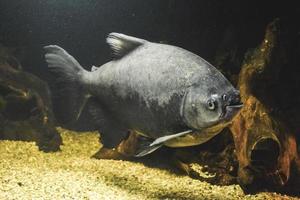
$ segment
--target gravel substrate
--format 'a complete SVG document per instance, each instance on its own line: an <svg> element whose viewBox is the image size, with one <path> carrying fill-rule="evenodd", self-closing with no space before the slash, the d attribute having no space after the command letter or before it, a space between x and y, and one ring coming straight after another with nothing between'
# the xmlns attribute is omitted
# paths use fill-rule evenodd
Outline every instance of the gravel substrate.
<svg viewBox="0 0 300 200"><path fill-rule="evenodd" d="M180 176L163 169L151 168L139 163L125 161L103 160L98 160L90 158L100 147L97 133L75 133L65 130L59 129L62 135L64 145L61 147L62 151L54 153L46 153L39 151L33 142L5 141L0 141L0 200L25 199L39 199L43 200L64 199L114 199L136 199L140 200L147 199L254 199L297 199L290 197L281 195L274 193L261 193L254 195L245 195L238 185L224 186L215 186L207 183L192 179L186 176Z"/></svg>

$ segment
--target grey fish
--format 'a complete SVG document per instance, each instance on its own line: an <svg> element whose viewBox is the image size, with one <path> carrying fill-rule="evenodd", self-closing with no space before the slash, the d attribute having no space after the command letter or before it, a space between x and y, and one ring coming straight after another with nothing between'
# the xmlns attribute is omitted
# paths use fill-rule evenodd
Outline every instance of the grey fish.
<svg viewBox="0 0 300 200"><path fill-rule="evenodd" d="M66 88L66 91L56 91L59 95L69 99L69 104L65 108L68 112L71 120L76 120L79 116L88 99L93 103L92 113L99 128L103 145L107 148L113 148L126 138L128 130L133 130L146 138L135 156L143 156L154 151L163 145L171 147L180 147L198 145L207 141L213 137L226 127L242 106L239 93L225 77L214 67L204 59L184 49L171 45L156 43L118 33L110 33L106 39L111 48L115 59L99 67L92 67L91 71L84 70L79 63L61 47L54 45L45 46L46 53L45 58L49 68L57 74L57 81L60 87Z"/></svg>

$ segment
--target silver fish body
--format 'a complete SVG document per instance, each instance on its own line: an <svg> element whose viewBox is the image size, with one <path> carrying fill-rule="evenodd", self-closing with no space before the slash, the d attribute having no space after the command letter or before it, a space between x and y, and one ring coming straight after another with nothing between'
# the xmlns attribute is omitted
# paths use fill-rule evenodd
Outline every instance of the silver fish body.
<svg viewBox="0 0 300 200"><path fill-rule="evenodd" d="M117 33L111 33L106 40L115 54L115 59L90 72L84 70L74 58L58 46L46 46L46 60L51 68L75 82L80 89L82 96L79 100L80 108L75 109L79 114L87 99L92 98L94 102L94 116L104 140L104 145L111 147L115 146L125 137L123 132L127 130L133 130L154 141L145 152L152 152L151 147L159 148L162 144L173 147L197 145L207 141L222 130L232 119L241 107L239 93L225 77L214 67L202 58L184 49L170 45L155 43Z"/></svg>

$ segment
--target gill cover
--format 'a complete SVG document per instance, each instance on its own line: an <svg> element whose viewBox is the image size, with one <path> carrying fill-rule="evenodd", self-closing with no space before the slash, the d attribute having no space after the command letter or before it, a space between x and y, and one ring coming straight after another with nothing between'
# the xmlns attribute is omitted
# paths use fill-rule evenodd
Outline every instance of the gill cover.
<svg viewBox="0 0 300 200"><path fill-rule="evenodd" d="M203 88L196 85L192 85L185 93L181 107L181 115L185 124L193 129L200 130L210 127L220 122L222 117L223 109L223 103L219 94L215 93L210 93L209 90L204 90Z"/></svg>

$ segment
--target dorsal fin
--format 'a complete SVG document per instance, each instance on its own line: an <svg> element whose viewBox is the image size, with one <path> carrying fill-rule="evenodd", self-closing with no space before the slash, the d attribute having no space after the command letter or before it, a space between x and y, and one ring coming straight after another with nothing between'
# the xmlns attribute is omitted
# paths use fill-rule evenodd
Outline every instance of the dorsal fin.
<svg viewBox="0 0 300 200"><path fill-rule="evenodd" d="M113 54L115 57L116 58L120 58L126 55L138 47L142 45L146 42L148 41L130 36L125 35L120 33L110 33L107 38L106 40L112 50Z"/></svg>

